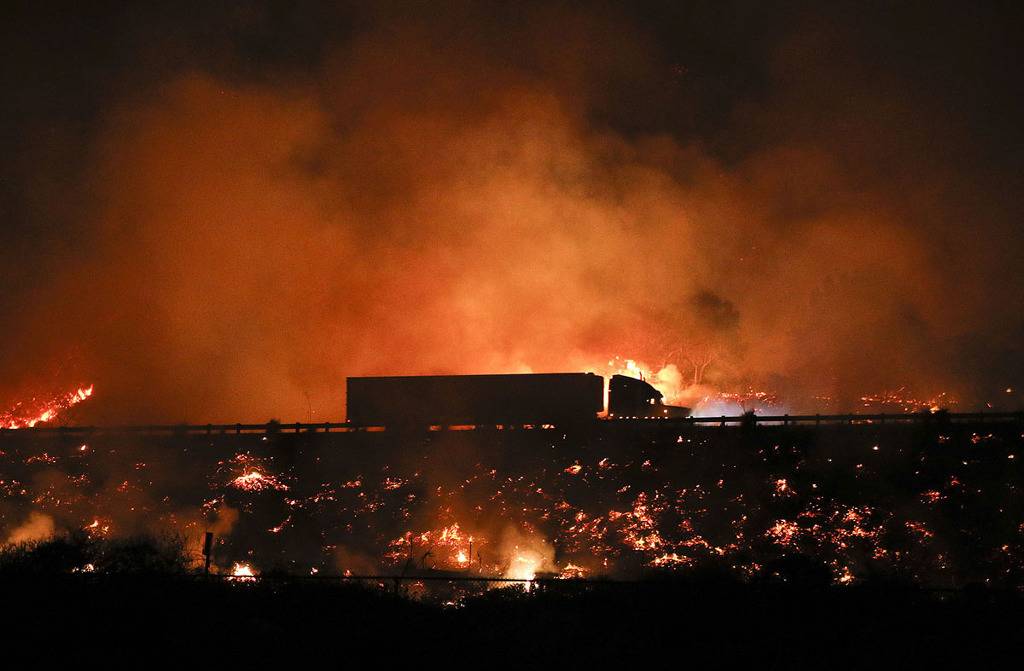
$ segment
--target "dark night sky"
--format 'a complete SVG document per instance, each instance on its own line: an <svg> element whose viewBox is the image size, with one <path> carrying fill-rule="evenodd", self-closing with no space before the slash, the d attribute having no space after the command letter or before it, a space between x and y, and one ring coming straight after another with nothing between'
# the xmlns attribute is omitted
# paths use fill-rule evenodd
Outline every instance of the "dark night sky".
<svg viewBox="0 0 1024 671"><path fill-rule="evenodd" d="M337 417L339 379L351 373L577 368L615 354L657 363L670 342L713 342L722 350L714 385L770 384L794 395L823 392L849 397L904 383L919 393L953 390L968 405L981 405L1010 384L1024 384L1021 200L1024 156L1020 17L1015 3L818 2L374 3L374 8L314 2L41 3L9 3L3 14L0 131L0 406L23 395L93 380L107 395L106 418L241 419L297 414L309 393L325 415ZM505 194L518 216L480 213ZM736 319L721 321L702 311L710 296ZM533 236L550 257L523 242Z"/></svg>

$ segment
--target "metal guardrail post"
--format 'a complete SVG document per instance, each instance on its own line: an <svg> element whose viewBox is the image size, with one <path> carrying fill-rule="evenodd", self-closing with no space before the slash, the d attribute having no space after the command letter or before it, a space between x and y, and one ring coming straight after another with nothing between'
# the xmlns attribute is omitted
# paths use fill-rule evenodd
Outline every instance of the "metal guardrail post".
<svg viewBox="0 0 1024 671"><path fill-rule="evenodd" d="M749 425L779 423L787 426L813 423L816 427L825 424L854 425L858 424L889 423L929 424L937 422L974 422L984 424L1003 423L1020 424L1024 429L1024 411L953 413L942 412L936 413L869 414L801 415L755 415L697 417L663 420L636 420L635 425L645 427L664 426L673 428L690 427L697 431L703 425L724 427L732 424ZM362 432L371 427L348 423L284 424L272 421L265 424L202 424L103 426L39 426L14 429L0 426L0 437L5 438L16 436L56 436L63 437L121 433L136 434L206 435L251 432L261 432L268 435L290 430L300 434L303 430L320 431ZM630 421L621 420L607 424L621 427L631 425ZM601 420L594 420L599 424L606 423Z"/></svg>

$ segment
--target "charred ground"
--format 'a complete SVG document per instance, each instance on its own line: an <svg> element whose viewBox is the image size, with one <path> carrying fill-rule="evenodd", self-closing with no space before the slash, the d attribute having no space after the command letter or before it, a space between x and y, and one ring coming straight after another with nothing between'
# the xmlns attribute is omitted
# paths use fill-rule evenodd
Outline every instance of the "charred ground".
<svg viewBox="0 0 1024 671"><path fill-rule="evenodd" d="M1018 494L1022 432L1018 423L963 424L938 422L920 425L705 427L638 429L609 422L573 430L315 433L131 436L113 433L41 440L30 433L8 432L2 439L3 477L0 507L9 543L79 531L100 539L144 534L179 535L194 556L205 531L215 532L214 573L241 562L260 572L275 570L302 575L413 575L422 570L463 571L471 575L527 577L542 573L630 580L662 572L681 574L711 568L745 582L786 582L794 569L824 584L849 584L880 577L916 586L958 588L973 584L1018 588L1023 576L1024 509Z"/></svg>
<svg viewBox="0 0 1024 671"><path fill-rule="evenodd" d="M521 663L571 666L668 653L695 663L847 666L996 661L1021 652L1024 512L1018 492L1022 429L1017 423L957 424L940 422L916 425L693 427L683 432L602 423L599 430L310 433L136 436L97 434L86 440L33 437L31 432L7 432L2 439L4 520L9 538L51 535L55 538L6 547L0 573L9 604L0 626L16 638L41 645L57 635L64 644L52 649L104 659L112 630L125 645L225 661L321 652L341 660L363 652L411 661L447 651L463 661L500 657ZM585 575L515 586L417 578L514 574L518 555L526 555L537 575ZM199 540L207 528L217 532L212 577L196 575ZM227 578L240 563L252 567L257 579ZM344 572L398 576L403 579L340 579ZM459 561L458 552L470 552L469 567ZM161 540L131 540L142 533Z"/></svg>

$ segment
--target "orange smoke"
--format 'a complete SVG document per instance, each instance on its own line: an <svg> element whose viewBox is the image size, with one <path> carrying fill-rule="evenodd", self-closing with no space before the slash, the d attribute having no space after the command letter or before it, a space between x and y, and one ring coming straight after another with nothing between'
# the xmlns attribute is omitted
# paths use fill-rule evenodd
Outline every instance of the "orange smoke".
<svg viewBox="0 0 1024 671"><path fill-rule="evenodd" d="M89 410L95 422L325 420L343 417L343 378L348 375L587 370L617 356L645 362L677 389L770 390L793 400L826 394L850 410L862 395L907 385L923 397L944 390L977 405L983 376L964 351L981 333L1013 343L996 325L1008 309L988 294L999 264L984 264L990 249L954 224L943 195L951 174L932 167L925 143L900 134L914 107L882 92L883 114L870 91L803 132L805 92L835 72L811 70L798 58L814 40L800 34L779 45L765 75L777 84L762 110L738 109L735 145L751 148L728 155L687 134L625 128L609 111L665 103L637 97L625 82L656 82L649 90L674 87L670 66L644 30L619 17L583 16L560 10L536 10L501 32L470 12L466 30L438 18L368 17L351 39L330 44L302 76L231 77L201 69L174 72L109 104L90 147L84 204L76 216L88 234L69 262L43 284L8 338L25 346L22 359L5 367L27 381L36 363L66 356L64 334L75 333L75 362L103 387L105 400ZM879 145L900 153L900 181L870 172ZM688 94L667 91L668 102Z"/></svg>

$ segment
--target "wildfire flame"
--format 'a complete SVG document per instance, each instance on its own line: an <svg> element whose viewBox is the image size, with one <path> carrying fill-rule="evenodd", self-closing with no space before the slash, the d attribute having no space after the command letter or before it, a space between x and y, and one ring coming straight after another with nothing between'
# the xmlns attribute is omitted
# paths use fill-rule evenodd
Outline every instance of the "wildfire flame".
<svg viewBox="0 0 1024 671"><path fill-rule="evenodd" d="M252 566L247 563L235 562L233 565L231 572L232 580L240 582L254 582L256 575Z"/></svg>
<svg viewBox="0 0 1024 671"><path fill-rule="evenodd" d="M432 452L427 466L361 461L334 472L318 469L313 480L287 461L261 451L261 436L230 436L244 447L229 458L191 453L189 462L213 495L204 501L171 497L136 503L152 486L161 457L142 445L125 452L117 436L98 433L85 443L31 439L0 452L0 501L24 505L23 523L4 530L0 542L13 543L52 537L56 520L68 520L95 539L116 537L156 511L160 523L193 536L216 521L221 547L220 573L227 581L254 582L273 548L288 547L312 519L323 525L321 552L295 565L324 576L341 569L351 575L414 575L435 572L483 579L500 576L525 583L527 589L550 578L627 576L649 571L686 571L705 566L723 566L748 580L767 576L774 558L806 554L830 569L837 585L855 584L881 564L927 583L952 571L947 553L951 531L933 522L934 512L980 502L982 490L1004 485L1012 492L1016 479L994 482L972 474L968 459L999 459L1000 466L1014 467L1022 436L1014 426L1006 432L994 424L974 431L938 433L934 442L943 452L964 451L947 466L921 456L914 469L924 472L899 511L848 502L815 475L838 472L859 488L882 472L880 457L901 444L894 435L871 431L840 472L827 454L804 455L790 468L791 454L773 443L759 453L758 477L729 477L730 456L722 453L719 473L701 482L679 474L675 459L716 458L701 446L714 443L711 432L663 432L649 445L577 444L563 437L566 448L516 460L514 465L491 464L486 453L451 476L447 471L447 455L436 456L446 468L434 473ZM1023 554L1017 540L1001 537L991 575L1017 575ZM116 478L92 478L112 458L121 466ZM91 386L60 397L70 405L90 397ZM231 539L231 526L240 513L249 520ZM1024 533L1024 523L1009 524L1015 538ZM190 500L198 510L183 512ZM509 584L498 580L487 588Z"/></svg>
<svg viewBox="0 0 1024 671"><path fill-rule="evenodd" d="M448 526L435 530L430 530L419 533L407 532L401 537L390 541L385 557L393 563L402 563L410 554L421 557L428 552L431 563L441 568L467 568L473 561L472 552L474 548L479 548L486 543L484 539L467 534L456 522Z"/></svg>
<svg viewBox="0 0 1024 671"><path fill-rule="evenodd" d="M0 427L9 429L30 428L42 423L46 423L54 420L62 413L92 396L94 389L93 384L86 387L81 387L52 399L30 410L25 407L27 403L19 403L9 410L0 414Z"/></svg>
<svg viewBox="0 0 1024 671"><path fill-rule="evenodd" d="M517 546L509 563L509 565L505 573L505 577L511 579L527 581L526 586L527 591L531 588L532 583L536 578L536 574L542 567L544 563L544 558L537 552L527 549L522 549Z"/></svg>

